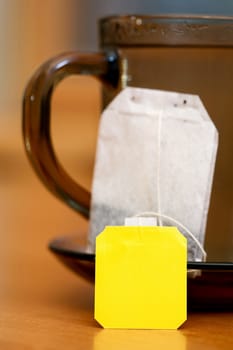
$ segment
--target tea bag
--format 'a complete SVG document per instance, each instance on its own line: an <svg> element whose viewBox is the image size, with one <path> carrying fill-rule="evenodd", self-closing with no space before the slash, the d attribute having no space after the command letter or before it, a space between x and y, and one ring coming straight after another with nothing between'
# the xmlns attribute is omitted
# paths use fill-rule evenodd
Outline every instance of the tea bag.
<svg viewBox="0 0 233 350"><path fill-rule="evenodd" d="M158 217L159 225L166 226L173 226L166 218L171 218L188 228L200 243L204 244L205 233L218 141L218 133L206 110L198 96L180 93L137 88L125 88L109 105L102 114L100 123L95 166L93 182L89 239L89 247L91 251L95 252L95 238L108 225L124 225L125 218L133 216L143 212L155 212L162 215ZM202 260L202 253L195 243L187 236L188 242L188 261ZM180 227L180 231L185 235L185 231Z"/></svg>

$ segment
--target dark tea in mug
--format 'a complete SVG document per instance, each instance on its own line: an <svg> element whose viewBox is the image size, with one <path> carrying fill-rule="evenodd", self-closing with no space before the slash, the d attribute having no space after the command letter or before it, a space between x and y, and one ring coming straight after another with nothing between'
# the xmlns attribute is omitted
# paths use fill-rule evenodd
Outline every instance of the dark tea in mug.
<svg viewBox="0 0 233 350"><path fill-rule="evenodd" d="M115 97L118 92L127 86L149 88L180 92L199 95L216 127L219 133L219 145L208 219L205 246L209 261L233 261L233 163L232 159L233 141L233 17L185 16L136 16L118 16L102 19L99 24L101 52L84 54L76 52L64 54L53 58L41 66L29 83L25 92L24 103L24 118L23 125L25 146L28 154L37 173L48 188L68 205L85 216L89 217L90 203L90 193L72 180L57 161L52 145L49 128L50 112L50 100L55 86L65 77L72 74L90 74L100 79L103 83L103 108Z"/></svg>

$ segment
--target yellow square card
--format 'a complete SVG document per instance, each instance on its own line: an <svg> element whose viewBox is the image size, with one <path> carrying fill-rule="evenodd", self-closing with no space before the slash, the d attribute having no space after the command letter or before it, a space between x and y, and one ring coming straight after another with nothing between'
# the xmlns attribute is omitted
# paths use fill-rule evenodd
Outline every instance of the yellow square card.
<svg viewBox="0 0 233 350"><path fill-rule="evenodd" d="M186 238L174 227L142 226L107 226L103 232L96 239L96 264L95 297L95 319L105 328L176 329L183 324L187 317L187 245Z"/></svg>

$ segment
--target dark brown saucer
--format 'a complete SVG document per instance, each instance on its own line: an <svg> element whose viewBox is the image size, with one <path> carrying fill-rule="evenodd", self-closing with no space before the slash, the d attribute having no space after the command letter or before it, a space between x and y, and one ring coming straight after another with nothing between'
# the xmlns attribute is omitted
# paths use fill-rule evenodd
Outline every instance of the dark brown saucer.
<svg viewBox="0 0 233 350"><path fill-rule="evenodd" d="M188 306L190 310L209 311L233 311L233 262L188 262L187 265L188 270L195 270L201 272L196 274L196 277L188 277L188 289L187 293L188 297ZM95 255L88 252L85 244L82 244L78 234L54 238L49 244L49 248L56 256L59 260L75 273L83 277L94 284L95 274Z"/></svg>

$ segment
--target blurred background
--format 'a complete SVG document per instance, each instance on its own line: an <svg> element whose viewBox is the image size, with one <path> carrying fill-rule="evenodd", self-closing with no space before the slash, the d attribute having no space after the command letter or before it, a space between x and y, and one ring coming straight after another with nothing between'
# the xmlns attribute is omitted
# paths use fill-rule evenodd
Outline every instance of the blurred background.
<svg viewBox="0 0 233 350"><path fill-rule="evenodd" d="M97 20L101 17L113 14L140 13L187 13L218 14L233 15L233 2L230 0L196 0L192 3L185 0L177 0L173 1L165 0L144 0L143 2L139 0L132 0L128 1L120 0L42 0L39 2L35 0L0 0L0 43L1 47L0 64L0 103L1 123L3 118L8 118L7 115L11 110L18 111L19 118L20 105L23 89L27 81L33 72L43 61L60 52L70 50L96 50L98 46Z"/></svg>

